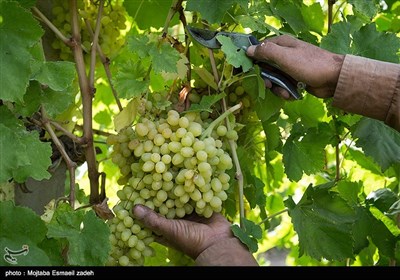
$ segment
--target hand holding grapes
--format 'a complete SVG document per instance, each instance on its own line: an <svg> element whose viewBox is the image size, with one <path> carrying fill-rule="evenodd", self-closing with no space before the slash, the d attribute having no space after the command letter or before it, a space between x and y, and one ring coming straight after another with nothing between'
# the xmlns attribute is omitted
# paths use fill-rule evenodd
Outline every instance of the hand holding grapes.
<svg viewBox="0 0 400 280"><path fill-rule="evenodd" d="M283 71L299 82L305 82L307 91L316 96L322 98L332 97L335 90L343 61L344 55L335 54L306 42L300 40L288 35L283 35L264 40L261 44L248 47L247 52L248 56L258 60L268 62L277 65ZM286 99L289 99L289 93L281 87L272 87L272 83L267 80L265 85L269 88L276 94Z"/></svg>
<svg viewBox="0 0 400 280"><path fill-rule="evenodd" d="M216 212L209 218L202 217L194 213L181 219L168 219L145 206L141 205L135 205L132 211L136 219L156 234L155 240L164 245L172 247L186 254L195 260L206 250L217 251L221 248L226 247L230 249L227 252L234 254L236 258L227 259L225 255L221 255L218 259L218 254L212 253L214 258L208 258L204 256L203 261L199 261L203 265L257 265L257 263L248 250L232 233L230 227L230 222L221 214Z"/></svg>
<svg viewBox="0 0 400 280"><path fill-rule="evenodd" d="M193 214L183 219L168 219L158 214L147 207L140 205L136 205L133 209L134 216L148 228L152 230L156 235L156 241L164 245L172 247L186 254L194 259L203 251L214 243L227 238L233 238L230 228L230 223L219 213L214 213L210 218L206 218Z"/></svg>

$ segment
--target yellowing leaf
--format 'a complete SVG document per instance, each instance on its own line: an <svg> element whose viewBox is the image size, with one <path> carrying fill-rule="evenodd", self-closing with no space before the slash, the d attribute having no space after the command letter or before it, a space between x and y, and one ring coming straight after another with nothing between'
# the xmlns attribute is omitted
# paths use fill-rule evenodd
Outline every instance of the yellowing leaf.
<svg viewBox="0 0 400 280"><path fill-rule="evenodd" d="M134 120L136 118L137 108L139 104L139 100L135 98L134 97L127 105L123 110L114 117L114 126L116 131L118 132L125 127L131 124Z"/></svg>

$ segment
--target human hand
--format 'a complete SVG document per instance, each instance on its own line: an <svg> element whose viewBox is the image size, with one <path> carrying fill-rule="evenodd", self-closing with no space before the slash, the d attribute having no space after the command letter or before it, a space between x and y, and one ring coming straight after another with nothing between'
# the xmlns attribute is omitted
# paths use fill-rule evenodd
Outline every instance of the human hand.
<svg viewBox="0 0 400 280"><path fill-rule="evenodd" d="M219 213L215 213L209 218L201 217L194 213L182 219L168 219L158 214L146 206L140 205L135 205L132 210L134 217L146 227L152 230L156 235L156 241L166 246L172 247L195 259L205 250L217 242L228 239L234 238L230 228L231 224L224 216Z"/></svg>
<svg viewBox="0 0 400 280"><path fill-rule="evenodd" d="M297 81L302 82L306 84L306 90L317 97L324 98L332 97L336 87L342 64L345 56L333 53L288 35L279 36L264 40L261 44L250 46L246 49L246 54L253 59L270 63L279 67L279 69L286 73ZM276 94L286 99L290 98L290 93L280 87L272 86L271 82L266 79L266 87L270 88Z"/></svg>

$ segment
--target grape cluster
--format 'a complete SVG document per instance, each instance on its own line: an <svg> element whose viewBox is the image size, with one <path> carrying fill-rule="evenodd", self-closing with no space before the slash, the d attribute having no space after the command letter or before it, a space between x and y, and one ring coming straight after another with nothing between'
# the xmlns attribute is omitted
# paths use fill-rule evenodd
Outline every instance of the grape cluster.
<svg viewBox="0 0 400 280"><path fill-rule="evenodd" d="M237 113L237 120L245 122L251 115L253 111L251 108L255 108L252 100L248 93L246 92L244 86L239 83L235 83L227 90L228 94L227 95L227 102L228 106L231 106L239 103L243 103L241 108Z"/></svg>
<svg viewBox="0 0 400 280"><path fill-rule="evenodd" d="M103 52L107 57L111 58L115 56L125 42L121 32L126 29L126 12L121 2L122 1L105 1L101 21L101 27L99 37L99 43ZM85 20L89 21L93 33L94 33L98 11L98 7L93 0L83 0L81 1L77 1L79 15L81 19L80 23L81 35L81 41L86 51L90 52L91 47L92 37L86 25ZM53 3L52 13L53 17L53 24L67 37L71 35L71 20L69 2L62 0L55 0ZM70 47L66 45L56 37L52 44L52 48L59 50L61 60L72 60L73 58ZM88 52L86 57L91 56Z"/></svg>
<svg viewBox="0 0 400 280"><path fill-rule="evenodd" d="M152 233L137 222L130 213L132 206L138 204L143 204L170 219L183 217L194 212L205 217L209 217L215 212L221 212L223 203L227 198L230 177L227 173L233 166L231 156L226 152L224 142L228 132L224 124L217 124L212 133L202 135L211 122L203 121L199 113L190 112L181 114L174 110L170 110L155 120L142 116L134 126L123 129L116 135L110 135L107 140L108 144L113 146L111 157L114 164L118 165L122 176L118 179L118 183L125 186L116 193L120 201L113 209L116 216L109 221L112 234L111 241L113 248L110 258L110 264L123 265L142 265L145 257L154 253L149 246L153 239Z"/></svg>

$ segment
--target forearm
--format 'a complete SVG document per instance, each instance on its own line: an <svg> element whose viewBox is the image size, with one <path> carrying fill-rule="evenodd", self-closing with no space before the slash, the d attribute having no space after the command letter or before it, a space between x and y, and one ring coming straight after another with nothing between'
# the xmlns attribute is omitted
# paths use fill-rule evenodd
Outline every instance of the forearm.
<svg viewBox="0 0 400 280"><path fill-rule="evenodd" d="M248 249L236 238L232 237L233 238L226 239L220 242L214 244L205 250L199 255L195 261L197 266L258 266L258 263Z"/></svg>
<svg viewBox="0 0 400 280"><path fill-rule="evenodd" d="M348 112L362 115L383 121L388 125L400 131L400 64L389 63L350 55L346 55L340 74L338 82L333 99L333 105Z"/></svg>

